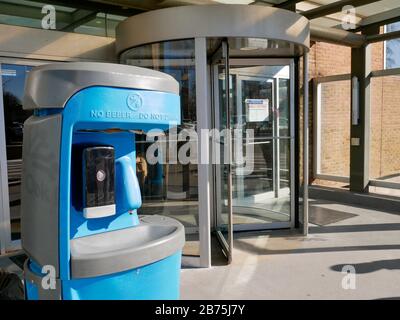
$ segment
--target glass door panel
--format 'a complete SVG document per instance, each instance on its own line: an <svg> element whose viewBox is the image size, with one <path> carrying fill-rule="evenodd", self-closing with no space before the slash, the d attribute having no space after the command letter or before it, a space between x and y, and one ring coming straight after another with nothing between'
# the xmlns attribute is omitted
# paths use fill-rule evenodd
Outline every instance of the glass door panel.
<svg viewBox="0 0 400 320"><path fill-rule="evenodd" d="M232 187L233 219L235 230L242 230L265 227L289 227L291 222L292 208L291 192L292 188L291 152L292 140L290 133L290 113L289 66L264 65L242 66L231 66L229 71L232 78L232 105L233 153Z"/></svg>
<svg viewBox="0 0 400 320"><path fill-rule="evenodd" d="M232 120L231 117L231 102L232 80L229 74L228 47L226 42L222 41L220 48L216 51L211 60L211 64L213 75L214 109L214 127L220 133L216 140L214 145L219 150L212 155L217 157L214 162L215 176L215 214L216 236L220 243L229 263L232 261L233 239L232 194L232 176L231 157L232 151L230 133Z"/></svg>

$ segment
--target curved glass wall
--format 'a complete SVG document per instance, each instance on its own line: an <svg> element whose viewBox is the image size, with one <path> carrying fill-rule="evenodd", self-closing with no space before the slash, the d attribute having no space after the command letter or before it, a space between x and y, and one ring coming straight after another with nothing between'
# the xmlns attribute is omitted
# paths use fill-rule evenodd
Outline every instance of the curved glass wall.
<svg viewBox="0 0 400 320"><path fill-rule="evenodd" d="M291 166L291 157L293 138L291 131L291 118L292 114L290 98L290 59L285 59L271 64L266 57L274 56L291 47L288 42L251 38L228 38L229 55L232 59L229 69L230 86L231 129L253 130L254 138L252 142L253 161L251 174L244 175L235 169L232 179L232 191L234 224L291 223L293 208L293 174ZM139 135L137 139L138 161L137 169L143 195L143 204L139 214L160 214L172 216L182 222L189 233L198 229L198 187L197 152L189 155L192 161L187 164L170 164L171 153L167 152L165 165L151 165L146 163L145 156L146 151L152 142L146 142L146 135ZM182 124L178 126L177 135L189 129L196 129L195 39L185 39L150 44L129 49L120 56L121 63L154 69L171 75L179 82L182 113ZM224 74L217 72L214 76L218 77L220 91L219 102L209 111L214 121L213 128L218 128L226 121L223 106ZM223 195L227 187L223 172L219 170L212 175L221 182L214 185L215 210L224 212L223 208L226 204ZM212 68L213 54L221 44L222 38L208 38L206 44L208 62ZM248 151L246 138L243 134L240 150L233 145L233 156L245 157ZM249 57L255 58L255 63L242 63ZM174 141L166 131L167 142L165 146ZM177 141L178 151L187 141ZM197 148L197 141L190 137L194 145L192 151ZM217 124L216 116L222 124ZM210 79L210 84L217 80ZM219 95L214 91L214 97Z"/></svg>
<svg viewBox="0 0 400 320"><path fill-rule="evenodd" d="M181 115L182 123L178 126L176 133L165 131L165 145L165 163L152 165L147 162L145 155L152 142L143 134L138 134L136 143L137 157L137 168L143 199L143 205L139 210L139 214L158 214L172 216L183 223L187 232L192 233L198 229L198 186L197 181L198 177L197 162L197 139L192 139L191 147L186 154L190 161L184 164L176 160L181 149L186 142L186 136L196 129L196 109L194 39L187 40L171 41L146 45L128 50L121 55L121 62L125 64L154 69L171 75L179 82L181 102ZM174 149L171 144L176 144Z"/></svg>

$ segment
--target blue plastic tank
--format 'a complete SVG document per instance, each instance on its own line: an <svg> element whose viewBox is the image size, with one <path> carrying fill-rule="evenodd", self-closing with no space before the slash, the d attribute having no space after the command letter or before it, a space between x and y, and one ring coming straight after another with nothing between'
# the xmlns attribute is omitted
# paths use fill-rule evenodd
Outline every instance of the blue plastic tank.
<svg viewBox="0 0 400 320"><path fill-rule="evenodd" d="M178 83L170 76L156 71L124 65L97 63L66 63L45 65L35 68L28 74L23 105L25 110L34 110L34 115L27 119L24 125L23 162L21 193L21 212L22 246L28 256L24 269L26 299L179 299L179 283L181 263L181 252L185 241L184 228L178 221L164 216L137 216L137 210L141 205L141 195L136 173L135 131L145 132L154 129L165 130L180 123L180 104Z"/></svg>

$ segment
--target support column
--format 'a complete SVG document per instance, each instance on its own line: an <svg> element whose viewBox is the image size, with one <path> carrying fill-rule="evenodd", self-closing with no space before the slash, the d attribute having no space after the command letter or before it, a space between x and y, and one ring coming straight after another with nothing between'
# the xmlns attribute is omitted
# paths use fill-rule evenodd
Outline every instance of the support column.
<svg viewBox="0 0 400 320"><path fill-rule="evenodd" d="M369 176L369 159L370 127L370 89L371 55L371 45L365 45L359 48L351 48L351 76L352 80L351 91L351 126L350 135L351 139L350 144L350 190L356 192L368 192ZM379 28L365 30L362 34L369 35L379 33Z"/></svg>
<svg viewBox="0 0 400 320"><path fill-rule="evenodd" d="M203 156L202 151L209 151L209 143L208 139L201 135L201 129L208 129L211 127L210 122L210 115L208 87L207 70L207 63L206 38L195 38L195 61L196 83L196 111L197 125L196 129L198 134L198 196L199 218L200 263L199 264L200 267L211 267L211 233L210 229L211 223L211 193L210 195L211 167L210 162L202 163L201 159L207 158L210 161L209 154Z"/></svg>

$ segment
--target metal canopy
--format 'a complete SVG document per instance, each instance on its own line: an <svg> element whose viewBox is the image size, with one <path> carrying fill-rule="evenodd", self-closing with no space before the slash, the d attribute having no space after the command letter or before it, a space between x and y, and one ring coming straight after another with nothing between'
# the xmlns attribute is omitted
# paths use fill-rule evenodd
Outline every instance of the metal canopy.
<svg viewBox="0 0 400 320"><path fill-rule="evenodd" d="M57 6L57 18L60 26L59 30L66 31L72 31L84 24L89 24L92 29L96 26L94 22L97 13L116 15L128 17L144 12L171 7L193 5L227 4L263 5L286 9L300 13L311 21L311 40L324 41L355 47L367 40L357 33L364 30L378 27L395 22L400 21L400 0L394 0L264 0L185 0L163 1L119 0L47 0L46 3L42 0L0 0L0 16L20 17L26 19L42 19L40 9L44 4L51 4ZM344 9L354 7L354 28L349 29L348 23L343 29L342 21L346 21L348 13ZM385 40L398 37L398 33L384 37ZM114 21L116 25L120 21ZM110 21L114 23L111 16Z"/></svg>
<svg viewBox="0 0 400 320"><path fill-rule="evenodd" d="M309 48L309 21L298 14L285 10L269 7L238 5L205 5L203 6L184 6L161 10L157 10L128 18L117 27L116 51L119 55L125 50L141 45L165 41L202 37L209 38L228 37L269 39L272 43L265 51L273 51L278 49L283 56L299 56ZM132 30L142 30L139 32L132 32ZM157 27L153 28L156 22Z"/></svg>

